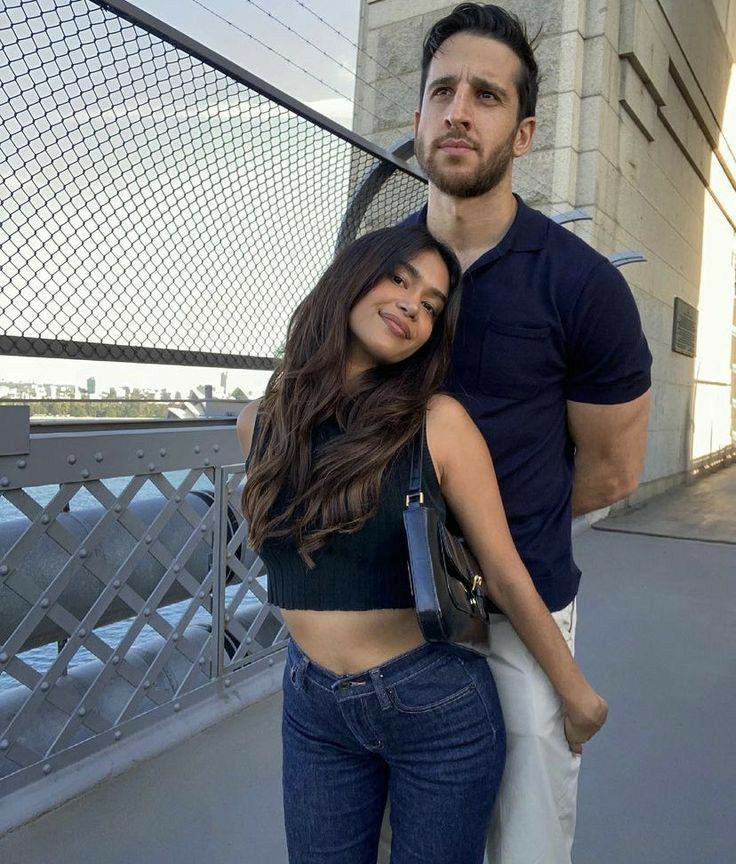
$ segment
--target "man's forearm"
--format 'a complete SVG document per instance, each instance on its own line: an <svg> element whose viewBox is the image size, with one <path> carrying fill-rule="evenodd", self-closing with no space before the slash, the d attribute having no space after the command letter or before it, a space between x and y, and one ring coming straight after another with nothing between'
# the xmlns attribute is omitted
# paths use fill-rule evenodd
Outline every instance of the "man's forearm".
<svg viewBox="0 0 736 864"><path fill-rule="evenodd" d="M572 516L576 517L608 506L632 494L638 486L638 476L633 477L605 463L590 464L576 457L572 494Z"/></svg>

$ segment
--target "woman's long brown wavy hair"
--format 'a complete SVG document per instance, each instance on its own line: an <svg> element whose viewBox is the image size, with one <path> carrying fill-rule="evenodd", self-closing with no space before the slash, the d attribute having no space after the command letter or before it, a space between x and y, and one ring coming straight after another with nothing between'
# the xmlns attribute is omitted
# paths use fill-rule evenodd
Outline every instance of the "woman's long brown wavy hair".
<svg viewBox="0 0 736 864"><path fill-rule="evenodd" d="M357 531L377 510L382 476L393 457L420 429L429 398L441 385L446 374L459 307L461 270L455 255L420 225L386 228L365 235L341 250L309 295L298 306L288 327L284 356L268 384L258 413L258 430L253 439L246 485L242 497L243 512L249 522L249 543L258 551L266 538L292 538L307 566L314 567L313 555L333 533ZM345 386L350 337L348 321L351 308L383 278L394 274L400 266L427 249L439 253L449 272L449 300L434 324L430 338L416 353L398 363L381 365L361 374ZM313 431L320 422L335 417L342 432L325 446L313 451ZM286 504L274 513L274 505L282 488L288 492Z"/></svg>

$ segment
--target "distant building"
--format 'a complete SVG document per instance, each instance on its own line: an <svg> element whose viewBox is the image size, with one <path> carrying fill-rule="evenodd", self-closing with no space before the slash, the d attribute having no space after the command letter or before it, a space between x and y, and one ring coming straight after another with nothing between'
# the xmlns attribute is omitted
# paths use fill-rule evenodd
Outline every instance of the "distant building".
<svg viewBox="0 0 736 864"><path fill-rule="evenodd" d="M654 358L650 441L641 495L651 494L681 480L693 467L715 461L736 444L736 321L734 303L736 251L736 135L736 0L622 0L616 3L560 0L508 0L500 4L523 17L532 35L541 28L536 54L543 75L537 114L539 122L533 153L515 163L516 188L526 201L551 215L582 206L594 219L572 229L606 255L632 249L642 252L648 263L628 265L623 271L636 296ZM431 24L455 6L439 0L362 0L358 77L355 118L355 130L386 148L409 131L417 103L422 39Z"/></svg>

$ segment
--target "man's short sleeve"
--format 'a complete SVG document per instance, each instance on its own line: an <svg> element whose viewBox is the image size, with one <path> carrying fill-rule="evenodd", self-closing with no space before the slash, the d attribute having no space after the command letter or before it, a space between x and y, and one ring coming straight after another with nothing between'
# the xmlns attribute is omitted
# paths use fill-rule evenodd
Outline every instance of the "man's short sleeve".
<svg viewBox="0 0 736 864"><path fill-rule="evenodd" d="M640 396L650 388L651 357L633 295L622 275L609 261L602 261L592 271L580 293L568 324L568 372L566 386L566 399L574 401L597 404L614 404L628 402Z"/></svg>

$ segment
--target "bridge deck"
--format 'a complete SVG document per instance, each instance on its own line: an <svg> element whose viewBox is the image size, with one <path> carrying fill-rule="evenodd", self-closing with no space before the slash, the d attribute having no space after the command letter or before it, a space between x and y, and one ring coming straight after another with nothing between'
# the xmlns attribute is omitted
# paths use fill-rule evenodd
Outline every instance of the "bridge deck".
<svg viewBox="0 0 736 864"><path fill-rule="evenodd" d="M610 720L604 734L587 748L581 777L579 818L574 860L586 864L726 862L733 859L733 813L736 808L736 748L732 737L736 710L736 470L735 466L653 500L640 510L606 520L599 530L586 531L576 540L576 557L584 573L580 596L578 655L583 667L610 702Z"/></svg>
<svg viewBox="0 0 736 864"><path fill-rule="evenodd" d="M578 829L574 858L580 864L685 864L733 861L733 813L736 809L736 754L732 732L736 709L736 627L736 531L719 526L723 543L680 538L698 535L693 525L711 511L736 528L733 488L736 465L694 486L674 491L639 510L602 524L603 530L588 530L576 538L576 556L584 572L579 604L578 655L582 666L611 703L610 721L604 733L586 748L582 770ZM40 864L49 860L49 850L64 847L63 859L114 864L176 860L186 864L215 859L222 864L286 864L280 802L279 695L252 705L223 722L26 825L0 839L0 860L9 864ZM668 538L630 532L654 529L667 510Z"/></svg>

